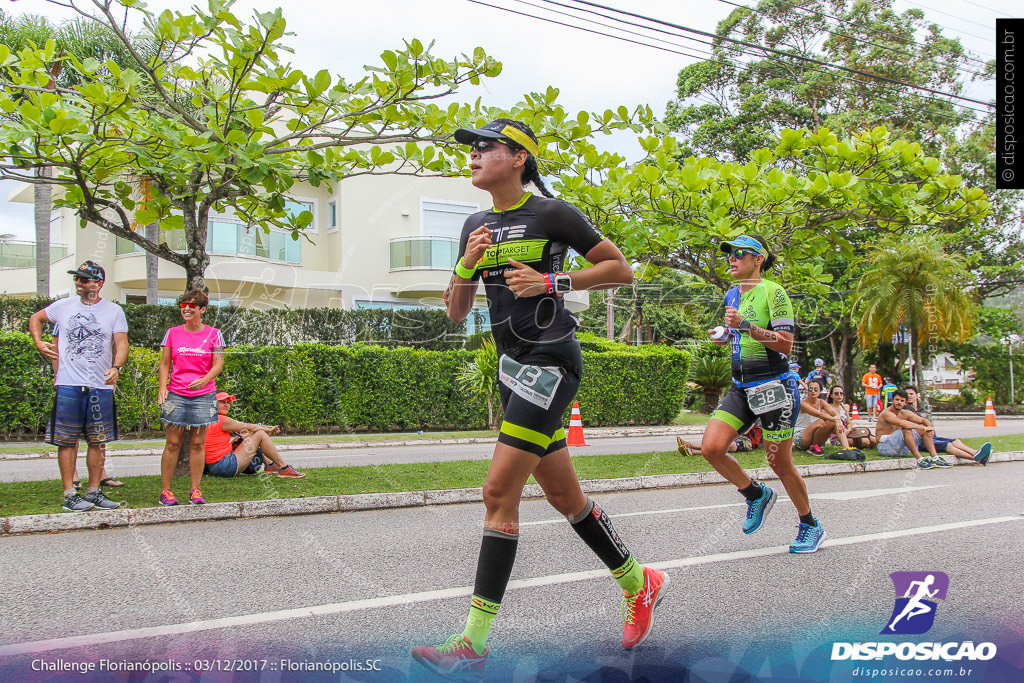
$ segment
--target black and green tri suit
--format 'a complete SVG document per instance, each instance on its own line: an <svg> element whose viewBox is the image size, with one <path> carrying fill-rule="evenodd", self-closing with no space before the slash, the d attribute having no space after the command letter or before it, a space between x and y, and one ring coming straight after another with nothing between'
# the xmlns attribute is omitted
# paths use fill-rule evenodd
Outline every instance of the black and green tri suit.
<svg viewBox="0 0 1024 683"><path fill-rule="evenodd" d="M482 226L490 228L492 243L476 265L474 280L483 279L497 352L515 363L501 366L509 372L511 386L499 377L499 389L504 415L498 441L540 456L565 448L565 434L562 424L562 416L578 390L582 368L580 348L575 336L578 321L565 307L562 297L550 294L519 298L508 288L504 275L512 267L507 263L510 258L543 273L561 271L569 248L584 255L604 239L578 209L560 200L540 197L527 193L520 202L504 211L492 209L473 214L465 221L460 242L459 262L465 253L470 233ZM532 389L543 384L550 395L538 398Z"/></svg>
<svg viewBox="0 0 1024 683"><path fill-rule="evenodd" d="M779 442L793 437L794 429L800 406L800 399L797 379L790 373L788 357L770 348L733 328L730 332L732 343L732 387L711 417L727 423L742 434L760 417L765 440ZM725 305L735 307L742 317L753 325L768 330L793 333L795 328L792 304L784 289L779 284L762 278L753 288L741 293L738 286L731 289L725 294ZM758 416L750 409L745 389L778 379L782 383L790 400L789 405Z"/></svg>

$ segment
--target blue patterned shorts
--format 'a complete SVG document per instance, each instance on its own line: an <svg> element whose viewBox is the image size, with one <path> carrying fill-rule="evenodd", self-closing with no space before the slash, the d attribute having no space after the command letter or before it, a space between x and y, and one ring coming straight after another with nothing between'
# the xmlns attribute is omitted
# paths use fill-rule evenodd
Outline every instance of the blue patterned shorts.
<svg viewBox="0 0 1024 683"><path fill-rule="evenodd" d="M46 429L45 442L57 446L76 446L83 435L89 445L101 445L119 438L116 419L116 411L113 388L105 389L77 386L58 385L53 409Z"/></svg>

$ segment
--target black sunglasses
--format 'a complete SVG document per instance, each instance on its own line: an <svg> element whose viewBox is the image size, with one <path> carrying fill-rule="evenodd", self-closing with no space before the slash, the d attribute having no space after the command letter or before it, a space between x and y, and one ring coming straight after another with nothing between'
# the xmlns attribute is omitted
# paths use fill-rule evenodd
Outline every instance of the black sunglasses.
<svg viewBox="0 0 1024 683"><path fill-rule="evenodd" d="M86 277L87 276L74 275L73 278L74 281L82 283L87 283L97 281L99 281L98 278Z"/></svg>

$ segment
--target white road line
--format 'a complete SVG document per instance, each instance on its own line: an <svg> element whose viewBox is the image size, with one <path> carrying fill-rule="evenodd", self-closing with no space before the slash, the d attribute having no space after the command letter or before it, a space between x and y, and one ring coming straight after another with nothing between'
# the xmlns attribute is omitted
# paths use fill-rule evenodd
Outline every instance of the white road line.
<svg viewBox="0 0 1024 683"><path fill-rule="evenodd" d="M472 595L472 586L460 587L260 613L182 623L13 644L0 647L0 657L6 657L82 647L88 647L109 643L176 635L287 620L414 604L468 596ZM829 538L825 547L850 545L880 540L935 533L958 529L1024 520L1024 516L982 519L840 538ZM775 555L789 554L787 545L685 558L654 563L647 565L662 570ZM509 590L555 585L608 577L607 569L598 569L510 581Z"/></svg>
<svg viewBox="0 0 1024 683"><path fill-rule="evenodd" d="M884 495L893 495L927 489L945 487L949 485L933 485L929 486L909 487L818 493L809 495L810 500L823 500L846 501ZM673 514L685 512L745 506L744 502L687 507L611 514L610 518L619 518L650 515ZM519 523L521 527L565 523L565 518L551 519ZM780 496L777 502L788 502L788 498L784 496Z"/></svg>

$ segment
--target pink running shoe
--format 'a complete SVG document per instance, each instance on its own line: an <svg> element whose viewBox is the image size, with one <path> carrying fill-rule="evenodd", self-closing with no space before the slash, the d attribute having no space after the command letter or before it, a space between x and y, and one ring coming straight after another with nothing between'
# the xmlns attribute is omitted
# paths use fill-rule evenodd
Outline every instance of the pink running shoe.
<svg viewBox="0 0 1024 683"><path fill-rule="evenodd" d="M196 488L190 490L190 503L194 505L203 504L207 503L203 497L200 489Z"/></svg>
<svg viewBox="0 0 1024 683"><path fill-rule="evenodd" d="M664 572L647 567L643 567L644 585L639 592L631 594L624 592L622 603L622 612L624 624L622 643L624 648L630 649L642 643L648 636L654 624L654 610L663 597L669 578Z"/></svg>
<svg viewBox="0 0 1024 683"><path fill-rule="evenodd" d="M169 489L162 491L159 497L159 504L166 506L173 506L179 504L179 501Z"/></svg>
<svg viewBox="0 0 1024 683"><path fill-rule="evenodd" d="M485 649L483 654L477 655L468 637L460 633L450 636L441 646L417 646L412 651L413 658L434 672L442 676L454 678L478 678L483 675L489 650Z"/></svg>

